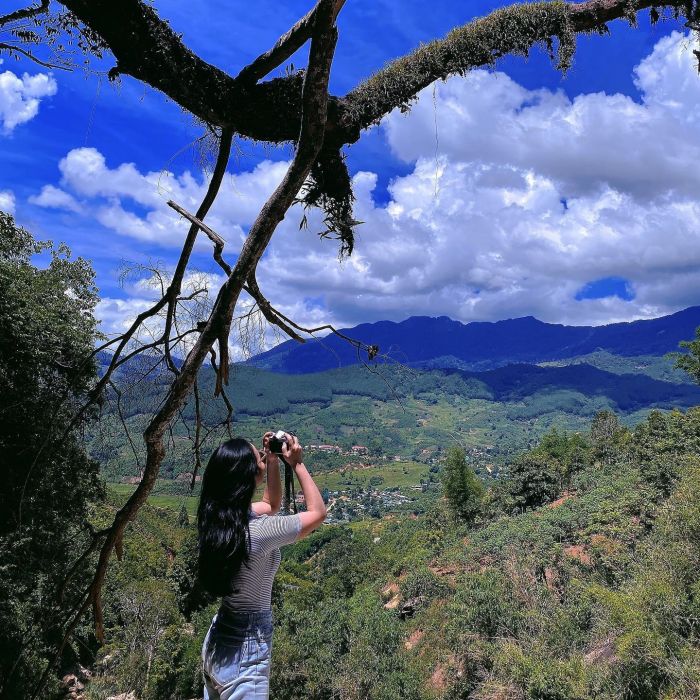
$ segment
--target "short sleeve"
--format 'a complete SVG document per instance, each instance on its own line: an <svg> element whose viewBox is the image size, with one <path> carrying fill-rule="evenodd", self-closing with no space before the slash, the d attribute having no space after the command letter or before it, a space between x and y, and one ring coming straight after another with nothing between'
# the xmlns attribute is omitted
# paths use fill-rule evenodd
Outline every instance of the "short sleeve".
<svg viewBox="0 0 700 700"><path fill-rule="evenodd" d="M257 518L258 524L256 528L255 539L257 539L262 550L267 551L274 548L293 543L297 538L302 528L301 518L298 513L293 515L279 516L261 516Z"/></svg>

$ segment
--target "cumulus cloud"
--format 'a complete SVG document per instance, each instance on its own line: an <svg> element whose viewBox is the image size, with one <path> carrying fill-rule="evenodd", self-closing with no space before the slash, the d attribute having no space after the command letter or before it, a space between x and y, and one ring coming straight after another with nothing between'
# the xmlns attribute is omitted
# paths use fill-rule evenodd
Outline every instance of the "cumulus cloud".
<svg viewBox="0 0 700 700"><path fill-rule="evenodd" d="M51 75L42 73L31 75L24 73L21 77L8 70L0 73L0 124L4 133L10 133L15 127L32 119L38 114L39 106L42 99L54 95L57 90L57 84Z"/></svg>
<svg viewBox="0 0 700 700"><path fill-rule="evenodd" d="M679 202L671 199L651 205L609 188L596 193L572 199L564 206L554 181L528 171L504 170L495 164L453 163L443 159L438 166L438 191L435 195L436 162L421 158L410 175L396 180L390 188L391 202L385 207L376 207L371 197L375 176L363 173L356 176L357 216L366 222L356 256L342 266L336 265L331 251L325 253L321 245L291 266L286 264L287 237L276 244L265 269L281 295L292 288L297 295L321 296L337 316L355 321L384 318L401 318L409 314L447 315L464 321L533 315L548 321L577 324L606 322L658 315L696 302L700 275L700 207L693 201ZM617 297L576 301L577 292L590 280L617 276L629 280L635 297L629 303Z"/></svg>
<svg viewBox="0 0 700 700"><path fill-rule="evenodd" d="M697 78L696 61L686 36L676 33L659 41L652 53L635 68L635 82L642 95L640 103L625 95L585 94L570 99L561 91L527 90L502 73L479 70L437 86L437 109L426 91L408 118L393 113L384 124L392 151L403 160L414 161L434 152L436 118L440 150L452 159L464 162L502 163L534 171L555 181L564 196L579 196L607 186L640 198L659 197L669 192L691 196L700 187L700 173L692 166L700 155L697 124L700 119L700 82Z"/></svg>
<svg viewBox="0 0 700 700"><path fill-rule="evenodd" d="M149 244L165 247L180 247L190 224L166 205L170 198L193 213L202 201L208 185L208 179L195 176L187 171L179 175L164 170L143 173L132 163L124 163L112 168L108 165L103 154L94 148L77 148L70 151L59 163L61 189L49 184L32 201L39 206L64 208L76 211L81 208L86 215L94 218L106 228L119 234L137 239ZM251 224L268 195L280 181L286 168L286 163L266 160L258 164L252 171L226 175L221 192L206 221L230 244L229 249L237 252L244 237L244 228ZM84 205L78 205L78 198Z"/></svg>
<svg viewBox="0 0 700 700"><path fill-rule="evenodd" d="M11 214L15 213L16 202L14 193L10 190L0 190L0 211L2 211Z"/></svg>
<svg viewBox="0 0 700 700"><path fill-rule="evenodd" d="M532 315L551 322L593 324L655 316L700 302L700 204L697 200L700 178L696 165L700 156L700 86L688 37L677 32L661 40L634 71L640 101L622 95L584 94L571 99L560 91L526 89L501 72L476 71L438 86L435 104L430 90L424 92L409 115L392 113L381 126L394 154L412 165L412 171L389 184L389 202L378 204L376 173L355 173L356 218L361 219L354 256L339 265L336 246L307 231L298 231L299 211L288 214L259 268L261 289L283 312L307 326L330 321L340 326L384 318L401 319L413 314L446 315L466 322ZM104 226L123 235L162 245L179 245L183 237L164 201L171 197L194 211L207 183L190 174L142 173L132 164L110 166L96 149L75 149L60 163L62 190L88 208ZM228 176L223 195L208 220L229 242L233 254L262 203L282 177L286 164L264 161L251 171ZM599 298L581 298L587 284L606 278L623 279L630 293ZM437 119L439 154L436 159L435 123Z"/></svg>
<svg viewBox="0 0 700 700"><path fill-rule="evenodd" d="M312 296L322 296L335 315L356 321L414 314L447 315L466 321L532 315L555 323L594 324L660 315L700 302L700 208L696 200L700 179L694 164L700 155L700 83L688 37L676 32L658 42L653 51L634 71L641 98L639 103L624 95L584 94L570 100L562 91L526 90L503 73L480 71L438 85L435 103L430 89L425 91L409 115L393 113L382 124L390 146L397 156L414 164L413 171L389 185L390 203L378 207L372 195L377 179L370 173L356 174L357 218L363 220L355 259L341 268L334 264L332 252L315 247L291 269L282 264L285 237L277 241L269 265L281 286ZM609 277L628 280L631 298L576 299L578 292L590 281ZM435 119L440 153L436 160Z"/></svg>
<svg viewBox="0 0 700 700"><path fill-rule="evenodd" d="M76 212L81 212L81 207L77 200L70 194L61 189L51 185L45 185L39 194L40 195L30 196L28 201L32 204L42 207L60 209Z"/></svg>

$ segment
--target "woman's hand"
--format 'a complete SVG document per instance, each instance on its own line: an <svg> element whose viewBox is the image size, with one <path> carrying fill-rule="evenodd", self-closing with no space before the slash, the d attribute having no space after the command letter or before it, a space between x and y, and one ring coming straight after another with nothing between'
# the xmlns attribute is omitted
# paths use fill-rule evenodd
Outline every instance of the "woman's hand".
<svg viewBox="0 0 700 700"><path fill-rule="evenodd" d="M293 468L302 462L303 456L302 448L296 436L286 433L287 441L282 444L282 455L286 462Z"/></svg>

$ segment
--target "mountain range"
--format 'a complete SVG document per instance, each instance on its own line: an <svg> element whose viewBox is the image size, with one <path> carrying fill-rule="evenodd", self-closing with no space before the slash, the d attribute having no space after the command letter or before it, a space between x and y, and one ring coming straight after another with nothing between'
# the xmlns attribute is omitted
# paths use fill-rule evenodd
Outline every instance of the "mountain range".
<svg viewBox="0 0 700 700"><path fill-rule="evenodd" d="M400 322L384 321L362 324L340 332L367 345L377 345L380 350L379 360L398 362L412 367L435 368L457 368L467 370L490 370L513 363L539 363L578 357L601 351L621 357L660 356L678 350L679 341L692 338L700 322L700 306L694 306L670 315L654 319L595 326L569 326L545 323L531 316L494 322L473 322L465 324L446 317L415 316ZM287 374L307 374L357 364L368 359L366 353L358 353L355 347L339 336L331 334L323 338L310 340L303 344L290 340L249 360L248 364L275 372Z"/></svg>

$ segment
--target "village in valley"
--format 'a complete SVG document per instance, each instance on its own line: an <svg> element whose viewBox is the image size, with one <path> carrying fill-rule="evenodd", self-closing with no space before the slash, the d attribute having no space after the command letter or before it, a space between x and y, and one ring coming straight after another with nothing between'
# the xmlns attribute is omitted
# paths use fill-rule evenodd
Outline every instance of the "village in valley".
<svg viewBox="0 0 700 700"><path fill-rule="evenodd" d="M390 458L386 456L370 456L369 447L362 445L354 445L347 449L335 444L310 444L303 447L310 462L321 456L335 456L348 459L341 461L342 467L322 474L328 477L322 491L323 498L327 508L327 517L324 524L333 524L367 518L380 518L390 511L395 511L406 507L416 498L403 493L399 486L384 487L384 479L380 476L371 476L364 480L358 479L353 473L376 469L376 462L384 462L390 459L396 462L401 462L401 458L398 454ZM297 492L295 499L298 508L304 509L304 495ZM407 487L414 491L425 491L428 485L420 484ZM337 477L337 482L331 482L332 475Z"/></svg>
<svg viewBox="0 0 700 700"><path fill-rule="evenodd" d="M310 464L324 461L324 457L332 457L333 468L318 473L318 479L327 508L326 525L370 518L390 517L390 513L403 512L424 512L426 499L436 496L439 491L439 470L443 459L442 450L437 446L421 449L412 460L398 454L390 455L380 454L363 445L352 445L349 449L337 444L309 444L304 446L304 451ZM489 452L477 447L469 457L476 463L485 462ZM295 497L297 508L304 509L304 495L298 492ZM484 471L491 475L493 464L484 464Z"/></svg>

